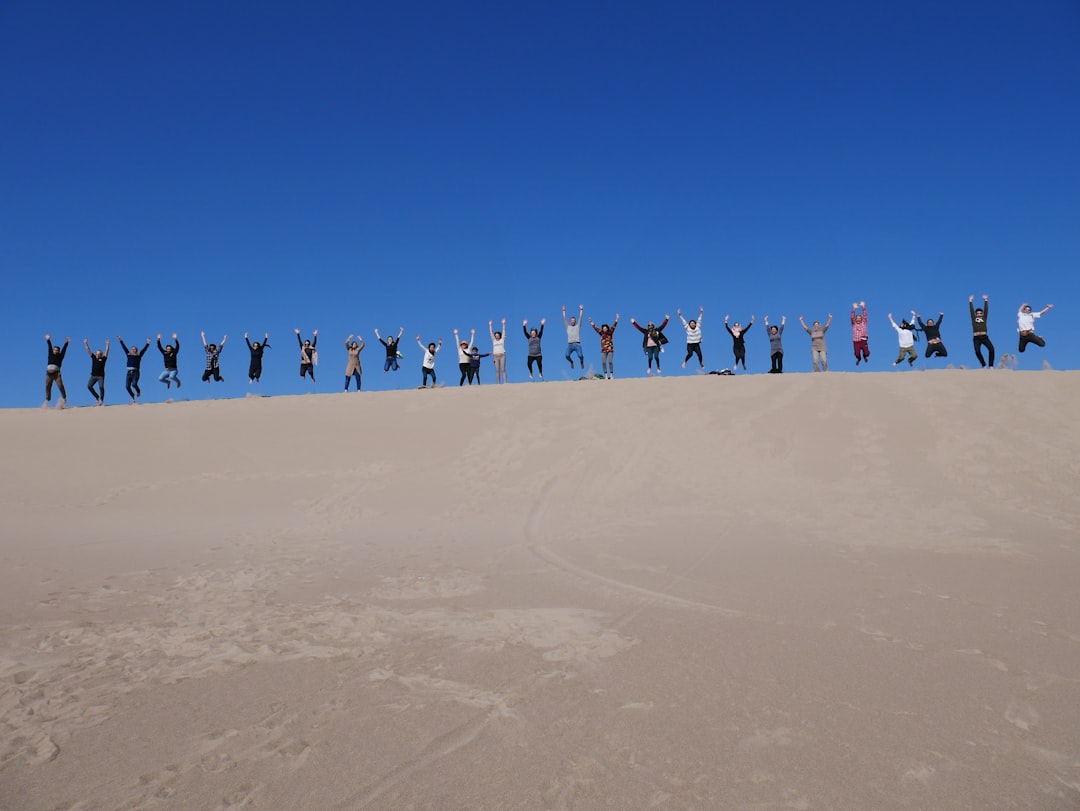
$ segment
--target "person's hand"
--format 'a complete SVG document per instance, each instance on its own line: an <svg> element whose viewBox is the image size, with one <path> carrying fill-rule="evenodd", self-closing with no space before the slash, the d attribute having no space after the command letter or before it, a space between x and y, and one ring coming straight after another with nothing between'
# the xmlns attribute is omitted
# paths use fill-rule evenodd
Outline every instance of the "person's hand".
<svg viewBox="0 0 1080 811"><path fill-rule="evenodd" d="M866 305L865 301L861 301L860 304L861 307L865 308Z"/></svg>
<svg viewBox="0 0 1080 811"><path fill-rule="evenodd" d="M680 308L677 308L677 315L680 316L682 315L681 310Z"/></svg>
<svg viewBox="0 0 1080 811"><path fill-rule="evenodd" d="M727 323L729 320L729 315L726 314L724 318L725 323Z"/></svg>
<svg viewBox="0 0 1080 811"><path fill-rule="evenodd" d="M828 315L828 317L830 320L833 316L834 315L830 312Z"/></svg>
<svg viewBox="0 0 1080 811"><path fill-rule="evenodd" d="M891 320L893 318L893 314L891 312L889 313L888 314L888 318Z"/></svg>
<svg viewBox="0 0 1080 811"><path fill-rule="evenodd" d="M315 329L314 331L313 329L313 336L317 336L319 331L317 330L319 329Z"/></svg>
<svg viewBox="0 0 1080 811"><path fill-rule="evenodd" d="M174 340L178 338L177 333L174 332L172 335L172 337Z"/></svg>
<svg viewBox="0 0 1080 811"><path fill-rule="evenodd" d="M852 306L852 310L853 310L857 309L858 305L856 302L853 302Z"/></svg>
<svg viewBox="0 0 1080 811"><path fill-rule="evenodd" d="M489 319L488 324L489 322L489 327L490 329L493 325L493 320Z"/></svg>
<svg viewBox="0 0 1080 811"><path fill-rule="evenodd" d="M617 320L619 319L619 315L617 312L615 318Z"/></svg>
<svg viewBox="0 0 1080 811"><path fill-rule="evenodd" d="M1054 305L1052 304L1048 304L1046 307L1047 310L1053 309L1054 307Z"/></svg>
<svg viewBox="0 0 1080 811"><path fill-rule="evenodd" d="M541 318L541 322L540 320L541 325L544 325L546 322L546 318Z"/></svg>
<svg viewBox="0 0 1080 811"><path fill-rule="evenodd" d="M418 333L416 336L416 340L419 341L420 341L420 336Z"/></svg>
<svg viewBox="0 0 1080 811"><path fill-rule="evenodd" d="M665 313L665 320L670 320L670 315L667 313Z"/></svg>
<svg viewBox="0 0 1080 811"><path fill-rule="evenodd" d="M156 337L157 337L158 340L160 340L162 336L162 333L158 332Z"/></svg>
<svg viewBox="0 0 1080 811"><path fill-rule="evenodd" d="M528 321L529 320L525 319L523 321L523 326L527 326Z"/></svg>
<svg viewBox="0 0 1080 811"><path fill-rule="evenodd" d="M974 295L970 295L969 298L969 303L972 303L974 300Z"/></svg>
<svg viewBox="0 0 1080 811"><path fill-rule="evenodd" d="M202 331L200 333L201 336L205 337L205 333L206 332Z"/></svg>
<svg viewBox="0 0 1080 811"><path fill-rule="evenodd" d="M244 335L245 339L247 339L249 337L248 332L245 332ZM349 337L351 338L352 336L350 335Z"/></svg>
<svg viewBox="0 0 1080 811"><path fill-rule="evenodd" d="M982 298L984 301L988 301L988 295L984 294L983 293Z"/></svg>

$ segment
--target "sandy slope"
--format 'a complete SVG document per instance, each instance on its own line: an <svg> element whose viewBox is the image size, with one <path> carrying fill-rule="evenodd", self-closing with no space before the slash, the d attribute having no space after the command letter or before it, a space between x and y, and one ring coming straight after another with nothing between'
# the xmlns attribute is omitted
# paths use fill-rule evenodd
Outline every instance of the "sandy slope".
<svg viewBox="0 0 1080 811"><path fill-rule="evenodd" d="M0 558L0 807L4 809L630 809L1072 809L1080 807L1080 397L1080 373L945 371L626 380L40 411L0 411Z"/></svg>

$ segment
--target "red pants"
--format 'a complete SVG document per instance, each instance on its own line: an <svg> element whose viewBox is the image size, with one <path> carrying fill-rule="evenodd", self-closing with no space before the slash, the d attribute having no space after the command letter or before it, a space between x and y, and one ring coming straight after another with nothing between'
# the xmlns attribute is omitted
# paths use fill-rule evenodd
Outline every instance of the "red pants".
<svg viewBox="0 0 1080 811"><path fill-rule="evenodd" d="M868 345L868 339L864 339L853 342L854 349L854 353L856 360L868 360L870 355Z"/></svg>

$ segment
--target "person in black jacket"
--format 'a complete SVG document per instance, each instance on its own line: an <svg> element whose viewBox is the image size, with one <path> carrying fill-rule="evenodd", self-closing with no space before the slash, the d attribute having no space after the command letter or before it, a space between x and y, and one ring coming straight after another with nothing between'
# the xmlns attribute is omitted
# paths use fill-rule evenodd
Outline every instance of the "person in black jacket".
<svg viewBox="0 0 1080 811"><path fill-rule="evenodd" d="M172 334L174 344L164 345L161 342L162 333L157 333L157 346L163 357L164 369L158 380L165 383L168 389L172 381L176 383L177 388L181 387L181 382L178 376L177 359L180 347L180 343L176 333Z"/></svg>
<svg viewBox="0 0 1080 811"><path fill-rule="evenodd" d="M265 333L263 342L256 341L252 343L249 339L248 333L244 332L244 337L250 352L249 373L249 385L260 381L262 370L262 361L264 349L269 347L268 340L268 333Z"/></svg>
<svg viewBox="0 0 1080 811"><path fill-rule="evenodd" d="M51 335L45 334L48 347L48 356L45 389L45 406L51 401L52 388L54 383L58 386L60 393L59 407L63 408L66 404L66 390L62 378L61 368L71 338L66 338L62 347L54 346L51 340Z"/></svg>
<svg viewBox="0 0 1080 811"><path fill-rule="evenodd" d="M753 325L755 319L753 315L744 329L739 322L735 322L734 326L729 326L729 316L725 314L725 328L729 333L733 340L733 344L734 364L731 370L735 371L741 361L744 371L746 371L745 353L745 335Z"/></svg>
<svg viewBox="0 0 1080 811"><path fill-rule="evenodd" d="M103 405L105 390L104 384L105 376L105 368L109 353L110 343L107 338L104 350L91 350L87 339L84 339L84 346L91 359L91 370L87 388L95 399L95 404L99 406ZM96 385L100 390L95 389Z"/></svg>
<svg viewBox="0 0 1080 811"><path fill-rule="evenodd" d="M655 360L657 376L661 374L660 354L663 346L668 340L663 332L670 319L670 315L666 314L664 320L658 327L651 321L644 327L637 323L635 319L631 318L631 324L643 334L643 347L648 363L647 374L652 376L652 367Z"/></svg>
<svg viewBox="0 0 1080 811"><path fill-rule="evenodd" d="M140 351L137 346L128 347L119 334L117 338L125 353L127 366L125 383L127 392L134 404L137 397L141 396L141 391L139 384L141 373L141 359L150 346L151 341L148 337L144 346Z"/></svg>
<svg viewBox="0 0 1080 811"><path fill-rule="evenodd" d="M948 357L948 352L940 337L940 328L943 318L943 313L939 313L937 321L933 319L928 319L924 322L921 316L916 315L916 319L919 329L925 334L927 341L924 358L929 358L933 356Z"/></svg>
<svg viewBox="0 0 1080 811"><path fill-rule="evenodd" d="M976 356L982 367L993 367L995 362L995 348L988 337L987 326L989 306L988 301L988 296L984 295L982 307L976 308L974 304L974 296L969 296L969 311L973 333L973 343ZM989 363L984 358L982 352L983 347L987 348L989 356Z"/></svg>

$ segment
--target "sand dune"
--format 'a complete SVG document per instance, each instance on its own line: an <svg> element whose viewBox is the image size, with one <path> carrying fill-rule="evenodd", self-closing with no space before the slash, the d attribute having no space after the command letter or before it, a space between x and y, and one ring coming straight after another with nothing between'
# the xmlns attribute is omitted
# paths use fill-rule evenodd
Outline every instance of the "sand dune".
<svg viewBox="0 0 1080 811"><path fill-rule="evenodd" d="M1080 807L1080 425L1075 416L1080 373L1017 373L995 370L621 380L35 411L1 411L0 810L55 809L1072 809Z"/></svg>

